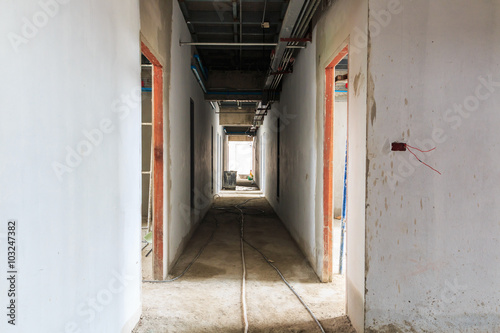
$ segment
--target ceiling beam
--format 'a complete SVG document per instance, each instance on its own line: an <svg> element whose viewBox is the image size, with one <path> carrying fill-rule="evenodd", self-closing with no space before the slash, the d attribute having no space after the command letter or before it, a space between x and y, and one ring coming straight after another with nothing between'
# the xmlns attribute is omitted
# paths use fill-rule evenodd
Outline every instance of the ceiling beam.
<svg viewBox="0 0 500 333"><path fill-rule="evenodd" d="M242 91L261 91L264 80L266 76L266 72L254 71L219 71L213 70L209 72L209 77L207 83L207 89L210 91L227 91L231 90Z"/></svg>

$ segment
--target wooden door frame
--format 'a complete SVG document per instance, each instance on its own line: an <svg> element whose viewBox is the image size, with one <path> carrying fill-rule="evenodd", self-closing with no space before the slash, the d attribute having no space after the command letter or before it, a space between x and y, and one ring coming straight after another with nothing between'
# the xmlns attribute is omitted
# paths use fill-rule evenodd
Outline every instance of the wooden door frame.
<svg viewBox="0 0 500 333"><path fill-rule="evenodd" d="M322 282L328 282L332 281L333 275L333 261L332 254L333 240L332 236L333 232L333 177L334 139L334 114L335 92L335 66L349 53L347 44L335 57L329 65L325 69L325 114L324 127L323 160L323 234L324 248L323 255Z"/></svg>
<svg viewBox="0 0 500 333"><path fill-rule="evenodd" d="M142 54L153 64L153 83L152 96L153 94L152 107L153 111L152 120L153 124L152 129L153 151L154 153L152 169L153 175L153 233L153 279L161 281L164 277L164 235L163 206L164 201L163 188L164 163L163 160L164 144L163 139L163 67L148 47L141 41L141 48Z"/></svg>

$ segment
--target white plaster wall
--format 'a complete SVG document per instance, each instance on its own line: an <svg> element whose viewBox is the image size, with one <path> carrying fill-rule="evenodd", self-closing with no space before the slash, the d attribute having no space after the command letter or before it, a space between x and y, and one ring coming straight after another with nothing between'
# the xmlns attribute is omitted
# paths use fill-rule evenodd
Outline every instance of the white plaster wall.
<svg viewBox="0 0 500 333"><path fill-rule="evenodd" d="M348 180L346 231L346 287L347 313L357 331L363 332L364 323L365 241L365 198L366 176L366 89L367 51L366 36L368 12L368 2L364 0L356 1L337 1L328 10L318 23L315 29L316 34L318 63L317 68L317 127L318 135L317 146L322 148L318 151L317 168L317 198L322 198L316 201L316 220L318 224L323 222L322 190L323 173L323 146L325 69L342 48L349 42L349 90L348 137L349 143L348 166ZM316 239L320 239L322 232L318 226Z"/></svg>
<svg viewBox="0 0 500 333"><path fill-rule="evenodd" d="M500 275L499 242L500 226L498 157L500 153L498 124L500 120L498 105L500 101L500 3L496 1L437 0L433 1L402 1L400 13L392 15L383 28L371 27L371 48L369 58L370 81L369 100L371 110L368 131L367 251L366 310L366 327L382 331L390 327L406 332L500 332ZM421 159L440 171L440 175L414 160L408 152L390 152L389 143L398 140L425 149L437 147L434 153L421 154ZM382 10L387 10L390 1L370 0L370 21L376 21ZM494 83L485 85L489 79Z"/></svg>
<svg viewBox="0 0 500 333"><path fill-rule="evenodd" d="M212 124L214 128L214 137L218 131L222 135L221 128L218 124L218 118L208 102L204 101L204 95L190 67L193 51L190 46L179 46L179 41L190 41L191 37L178 3L174 1L172 18L172 37L170 71L169 115L170 125L168 132L170 151L170 159L169 163L170 173L168 185L170 189L169 202L168 242L169 248L168 260L169 265L174 264L182 252L193 231L209 208L213 200L213 194L211 190L211 141L210 136ZM195 110L195 194L196 207L192 212L189 208L190 203L190 98L194 100Z"/></svg>
<svg viewBox="0 0 500 333"><path fill-rule="evenodd" d="M3 64L0 80L0 252L1 259L0 300L2 304L0 332L129 332L140 316L140 241L141 167L139 9L136 1L129 0L89 1L54 1L44 10L38 0L3 1L0 13L0 60ZM18 314L16 327L6 324L6 225L9 218L18 219ZM16 50L9 41L10 32L25 38ZM23 34L24 18L32 25L34 16L39 27ZM95 136L89 140L84 131L92 132ZM54 165L60 168L60 179L54 169ZM68 157L68 150L74 150L72 159Z"/></svg>
<svg viewBox="0 0 500 333"><path fill-rule="evenodd" d="M323 244L323 147L325 69L351 38L352 51L349 58L350 77L349 102L349 143L351 151L349 155L349 189L347 235L347 312L357 331L362 332L364 327L365 231L366 141L366 128L367 40L366 36L368 13L368 0L335 1L332 6L326 9L314 28L313 41L298 56L294 66L294 73L286 78L279 103L274 104L258 134L261 141L265 139L265 193L268 200L281 218L303 251L318 275L322 276ZM280 113L282 120L281 145L282 149L281 162L281 196L276 201L276 133L275 118Z"/></svg>
<svg viewBox="0 0 500 333"><path fill-rule="evenodd" d="M141 38L164 66L164 158L165 166L164 203L164 245L164 271L166 275L182 252L198 223L204 215L212 202L210 166L211 158L211 126L214 127L214 139L218 132L222 136L222 130L215 113L210 104L204 101L203 93L190 68L193 51L191 47L179 46L179 41L190 41L191 37L177 2L154 0L141 0ZM191 212L190 205L190 99L193 99L195 106L195 181L197 208ZM217 161L216 144L214 140L214 165ZM214 167L214 189L215 188L216 167Z"/></svg>
<svg viewBox="0 0 500 333"><path fill-rule="evenodd" d="M278 214L315 269L317 265L314 214L315 182L315 163L317 151L314 134L315 130L316 91L315 86L315 46L314 41L308 48L301 50L295 62L293 75L289 80L285 81L279 103L275 103L265 119L264 126L260 129L262 137L268 144L266 148L267 153L266 170L266 197ZM281 148L280 163L280 193L279 202L277 198L276 171L277 163L277 131L280 131L280 144ZM276 121L280 117L280 126L278 129Z"/></svg>

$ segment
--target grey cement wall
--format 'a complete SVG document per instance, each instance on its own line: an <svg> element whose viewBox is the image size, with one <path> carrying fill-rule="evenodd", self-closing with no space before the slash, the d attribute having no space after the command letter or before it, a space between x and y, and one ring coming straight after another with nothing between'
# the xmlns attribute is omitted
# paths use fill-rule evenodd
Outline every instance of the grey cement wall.
<svg viewBox="0 0 500 333"><path fill-rule="evenodd" d="M139 12L136 1L111 0L107 1L45 1L2 1L0 15L0 60L3 65L0 81L0 209L0 268L1 332L128 332L138 321L141 309L140 291L141 281L140 249L141 161ZM6 312L8 287L6 277L7 225L8 219L17 219L16 245L18 265L16 327L7 323Z"/></svg>

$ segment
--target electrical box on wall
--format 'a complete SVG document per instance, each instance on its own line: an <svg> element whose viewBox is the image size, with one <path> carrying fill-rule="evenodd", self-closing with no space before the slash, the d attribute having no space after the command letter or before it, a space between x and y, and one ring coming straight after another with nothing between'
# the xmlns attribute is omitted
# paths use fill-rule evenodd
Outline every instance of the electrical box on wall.
<svg viewBox="0 0 500 333"><path fill-rule="evenodd" d="M406 143L397 142L393 142L392 144L391 151L406 151Z"/></svg>

